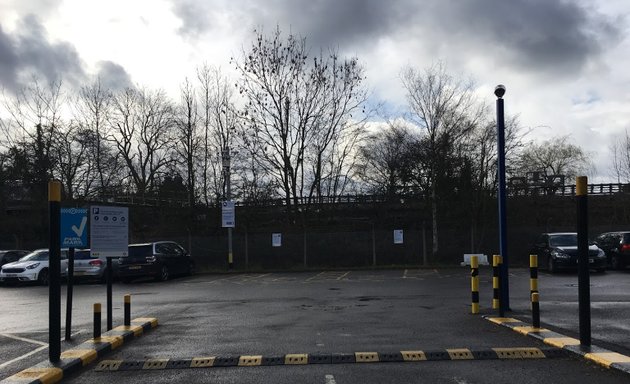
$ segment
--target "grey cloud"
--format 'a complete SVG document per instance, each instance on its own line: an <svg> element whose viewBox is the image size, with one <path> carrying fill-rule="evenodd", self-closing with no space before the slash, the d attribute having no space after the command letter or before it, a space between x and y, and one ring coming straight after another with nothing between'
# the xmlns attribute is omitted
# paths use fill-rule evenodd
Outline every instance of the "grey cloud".
<svg viewBox="0 0 630 384"><path fill-rule="evenodd" d="M43 77L48 81L54 81L60 78L74 85L80 84L85 78L85 74L81 60L74 46L66 42L52 43L48 41L45 29L36 17L31 14L21 19L17 29L19 31L14 35L5 34L0 29L0 50L4 59L0 59L0 66L3 84L8 90L15 91L20 84L20 77L28 73Z"/></svg>
<svg viewBox="0 0 630 384"><path fill-rule="evenodd" d="M132 87L133 85L131 78L127 71L119 64L109 61L102 61L98 63L99 72L98 70L98 76L101 80L104 86L114 91L123 89L128 87Z"/></svg>
<svg viewBox="0 0 630 384"><path fill-rule="evenodd" d="M473 47L483 49L482 53L489 56L507 53L508 57L495 56L495 61L508 60L510 64L521 68L558 74L563 73L570 74L579 71L592 58L599 56L612 43L619 41L621 31L617 24L620 20L612 20L577 2L537 0L521 0L515 1L488 0L479 2L459 1L457 6L446 7L444 3L437 5L437 12L442 25L453 32L445 35L447 41L455 36L474 43Z"/></svg>
<svg viewBox="0 0 630 384"><path fill-rule="evenodd" d="M15 74L18 61L17 55L16 55L13 42L10 36L4 33L0 24L0 86L10 89L16 89L16 84Z"/></svg>
<svg viewBox="0 0 630 384"><path fill-rule="evenodd" d="M392 0L388 1L370 0L270 0L264 1L246 0L235 2L223 0L208 1L200 0L174 1L174 13L182 19L181 33L198 36L209 31L229 14L236 29L261 27L269 32L278 24L283 31L305 36L312 47L339 47L341 51L352 53L359 51L368 52L379 36L397 40L415 41L414 45L437 47L442 51L462 49L461 55L473 53L490 57L495 62L504 62L526 70L569 74L579 72L589 60L596 58L610 46L621 39L621 29L618 24L624 19L613 20L599 13L585 2L556 0L494 0L460 1L427 0L420 2L413 0Z"/></svg>

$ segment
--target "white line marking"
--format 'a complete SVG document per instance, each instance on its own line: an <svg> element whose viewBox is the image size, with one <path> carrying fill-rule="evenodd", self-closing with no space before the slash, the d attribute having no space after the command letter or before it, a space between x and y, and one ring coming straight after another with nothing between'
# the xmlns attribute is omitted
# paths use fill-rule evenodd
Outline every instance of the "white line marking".
<svg viewBox="0 0 630 384"><path fill-rule="evenodd" d="M350 271L347 272L337 278L336 280L340 280L347 276L350 272Z"/></svg>
<svg viewBox="0 0 630 384"><path fill-rule="evenodd" d="M406 269L405 268L404 273L402 278L405 279L407 278L408 269Z"/></svg>
<svg viewBox="0 0 630 384"><path fill-rule="evenodd" d="M13 335L1 333L0 336L2 336L16 340L27 342L32 344L36 344L42 346L48 346L48 343L43 342L36 340L25 338Z"/></svg>
<svg viewBox="0 0 630 384"><path fill-rule="evenodd" d="M333 375L329 374L325 375L325 383L328 384L336 384L336 382Z"/></svg>
<svg viewBox="0 0 630 384"><path fill-rule="evenodd" d="M28 353L16 358L2 364L0 364L0 369L2 369L7 366L37 353L43 350L48 348L48 345L44 345Z"/></svg>
<svg viewBox="0 0 630 384"><path fill-rule="evenodd" d="M307 282L312 280L328 272L323 271L325 272L321 272L305 280L306 282L307 280Z"/></svg>

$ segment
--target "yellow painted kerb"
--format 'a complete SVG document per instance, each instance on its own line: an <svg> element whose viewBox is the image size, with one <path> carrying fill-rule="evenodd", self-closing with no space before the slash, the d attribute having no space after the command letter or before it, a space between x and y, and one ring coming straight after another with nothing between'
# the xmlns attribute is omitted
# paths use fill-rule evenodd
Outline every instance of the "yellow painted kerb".
<svg viewBox="0 0 630 384"><path fill-rule="evenodd" d="M530 326L524 326L520 327L513 327L512 329L517 332L521 334L526 335L533 332L551 332L547 329L543 328L538 328Z"/></svg>
<svg viewBox="0 0 630 384"><path fill-rule="evenodd" d="M70 349L72 350L67 350L61 353L61 359L77 358L81 359L83 367L89 364L97 358L97 354L96 350L92 349Z"/></svg>
<svg viewBox="0 0 630 384"><path fill-rule="evenodd" d="M630 363L630 357L614 352L607 352L603 353L587 353L584 357L595 362L601 365L608 367L615 363Z"/></svg>
<svg viewBox="0 0 630 384"><path fill-rule="evenodd" d="M520 322L521 321L513 318L497 317L488 317L487 319L492 322L497 324L510 323Z"/></svg>
<svg viewBox="0 0 630 384"><path fill-rule="evenodd" d="M542 341L547 344L560 348L564 348L565 346L578 345L581 343L578 339L567 337L560 337L558 338L546 338Z"/></svg>
<svg viewBox="0 0 630 384"><path fill-rule="evenodd" d="M586 176L579 176L577 177L576 178L576 195L579 196L583 196L587 195L587 186L588 182Z"/></svg>
<svg viewBox="0 0 630 384"><path fill-rule="evenodd" d="M50 180L48 184L48 201L51 202L60 202L61 200L61 182L57 180Z"/></svg>
<svg viewBox="0 0 630 384"><path fill-rule="evenodd" d="M63 377L63 373L62 369L58 368L29 368L18 373L8 378L7 380L11 380L12 378L18 380L39 380L41 383L46 384L56 383L60 381Z"/></svg>

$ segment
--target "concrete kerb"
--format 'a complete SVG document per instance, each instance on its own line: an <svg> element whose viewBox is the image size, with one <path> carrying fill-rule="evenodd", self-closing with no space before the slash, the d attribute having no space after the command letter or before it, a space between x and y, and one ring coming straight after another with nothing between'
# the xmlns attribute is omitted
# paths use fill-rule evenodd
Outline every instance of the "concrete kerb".
<svg viewBox="0 0 630 384"><path fill-rule="evenodd" d="M108 332L104 332L100 338L91 339L73 348L62 352L58 363L52 363L48 361L44 361L32 367L26 369L14 375L0 381L0 384L49 384L61 382L62 378L74 373L127 342L135 338L140 336L145 332L153 328L157 327L159 321L155 318L138 318L131 321L131 325L127 327L123 326L117 327Z"/></svg>
<svg viewBox="0 0 630 384"><path fill-rule="evenodd" d="M630 374L630 357L619 353L596 346L584 347L580 345L580 340L560 334L545 328L537 328L533 327L529 324L517 319L505 317L498 317L485 314L484 318L494 323L511 329L521 334L538 339L549 345L559 348L558 351L567 351L571 353L610 369L614 369L625 373Z"/></svg>

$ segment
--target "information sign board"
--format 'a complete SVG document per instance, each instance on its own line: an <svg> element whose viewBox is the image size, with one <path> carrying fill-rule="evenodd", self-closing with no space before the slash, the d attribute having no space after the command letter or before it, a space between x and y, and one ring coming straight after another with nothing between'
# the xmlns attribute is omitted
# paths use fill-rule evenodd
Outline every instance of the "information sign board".
<svg viewBox="0 0 630 384"><path fill-rule="evenodd" d="M60 208L60 246L63 248L80 248L88 246L87 237L87 226L88 218L87 214L88 210L85 208Z"/></svg>
<svg viewBox="0 0 630 384"><path fill-rule="evenodd" d="M98 257L102 256L109 257L124 257L128 256L128 207L104 206L90 206L90 218L91 252L92 256Z"/></svg>

